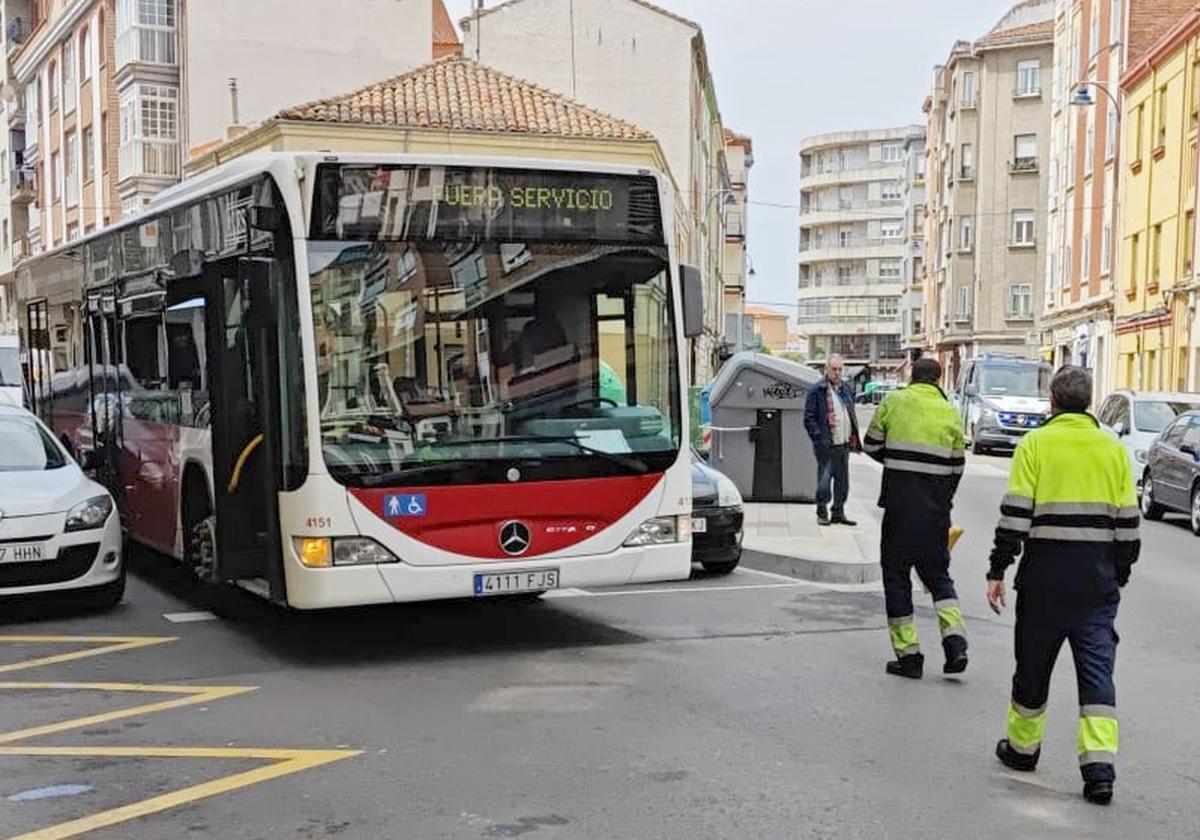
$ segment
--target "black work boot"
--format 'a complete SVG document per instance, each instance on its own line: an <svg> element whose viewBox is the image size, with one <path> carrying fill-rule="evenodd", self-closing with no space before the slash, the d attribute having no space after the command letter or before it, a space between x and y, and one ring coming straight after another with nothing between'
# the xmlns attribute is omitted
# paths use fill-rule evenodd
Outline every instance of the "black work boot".
<svg viewBox="0 0 1200 840"><path fill-rule="evenodd" d="M828 526L830 523L830 519L827 510L823 507L817 507L817 516L818 524L822 526Z"/></svg>
<svg viewBox="0 0 1200 840"><path fill-rule="evenodd" d="M835 511L832 516L831 521L834 524L839 524L849 526L857 526L857 522L846 517L845 513L841 511Z"/></svg>
<svg viewBox="0 0 1200 840"><path fill-rule="evenodd" d="M961 674L967 669L968 663L968 658L967 653L963 652L946 658L943 668L943 673L948 675Z"/></svg>
<svg viewBox="0 0 1200 840"><path fill-rule="evenodd" d="M924 655L919 653L899 657L886 663L886 672L891 675L899 676L911 679L920 679L923 674Z"/></svg>
<svg viewBox="0 0 1200 840"><path fill-rule="evenodd" d="M1113 797L1114 787L1114 783L1110 781L1087 781L1084 786L1083 795L1086 800L1094 804L1102 805L1106 805L1110 804Z"/></svg>
<svg viewBox="0 0 1200 840"><path fill-rule="evenodd" d="M1040 748L1032 755L1023 754L1014 750L1007 739L1001 739L996 745L996 756L1007 768L1021 772L1033 772L1036 768L1037 763L1040 756Z"/></svg>

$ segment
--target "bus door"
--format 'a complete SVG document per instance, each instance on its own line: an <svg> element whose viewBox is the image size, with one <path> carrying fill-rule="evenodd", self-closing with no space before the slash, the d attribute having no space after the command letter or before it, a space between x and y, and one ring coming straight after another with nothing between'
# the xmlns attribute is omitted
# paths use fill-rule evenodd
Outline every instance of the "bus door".
<svg viewBox="0 0 1200 840"><path fill-rule="evenodd" d="M211 296L209 355L211 427L218 577L225 581L260 579L267 583L272 600L284 600L278 505L280 485L279 431L280 427L278 341L274 299L279 281L273 260L267 258L235 257L205 264L203 283Z"/></svg>

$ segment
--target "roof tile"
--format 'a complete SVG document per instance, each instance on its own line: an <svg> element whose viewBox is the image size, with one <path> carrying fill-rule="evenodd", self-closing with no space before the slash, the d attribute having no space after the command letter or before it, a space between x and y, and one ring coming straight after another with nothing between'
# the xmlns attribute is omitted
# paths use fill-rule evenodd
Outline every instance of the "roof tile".
<svg viewBox="0 0 1200 840"><path fill-rule="evenodd" d="M541 87L460 56L449 56L405 74L341 95L304 104L281 111L277 118L284 120L458 130L619 139L654 139L642 128Z"/></svg>

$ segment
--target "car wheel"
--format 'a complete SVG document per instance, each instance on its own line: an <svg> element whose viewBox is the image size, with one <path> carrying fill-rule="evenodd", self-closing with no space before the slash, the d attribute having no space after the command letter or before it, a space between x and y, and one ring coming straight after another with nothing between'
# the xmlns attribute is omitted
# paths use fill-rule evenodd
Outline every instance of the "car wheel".
<svg viewBox="0 0 1200 840"><path fill-rule="evenodd" d="M736 557L731 561L719 562L705 562L701 564L705 572L709 574L721 576L730 574L737 568L740 562L740 551Z"/></svg>
<svg viewBox="0 0 1200 840"><path fill-rule="evenodd" d="M1158 521L1162 519L1165 511L1165 508L1154 500L1153 493L1153 483L1149 471L1147 471L1143 479L1143 487L1141 499L1141 509L1143 517L1148 520L1154 521Z"/></svg>
<svg viewBox="0 0 1200 840"><path fill-rule="evenodd" d="M1200 537L1200 483L1193 490L1191 504L1191 527L1194 534Z"/></svg>
<svg viewBox="0 0 1200 840"><path fill-rule="evenodd" d="M977 434L973 432L972 436L971 449L972 453L976 455L982 455L989 451L980 441Z"/></svg>

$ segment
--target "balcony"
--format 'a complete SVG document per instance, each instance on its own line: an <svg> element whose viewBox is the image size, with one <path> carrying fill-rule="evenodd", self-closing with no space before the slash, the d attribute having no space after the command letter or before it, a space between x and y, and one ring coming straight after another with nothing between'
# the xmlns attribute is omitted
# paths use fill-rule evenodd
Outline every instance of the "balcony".
<svg viewBox="0 0 1200 840"><path fill-rule="evenodd" d="M121 146L119 152L119 180L124 181L128 179L143 177L178 179L180 174L179 145L177 141L145 140L136 140Z"/></svg>
<svg viewBox="0 0 1200 840"><path fill-rule="evenodd" d="M142 25L135 25L118 34L116 42L117 71L131 64L154 64L174 66L178 63L177 30L173 27Z"/></svg>
<svg viewBox="0 0 1200 840"><path fill-rule="evenodd" d="M15 263L30 257L32 253L29 237L24 236L20 236L12 239L12 258Z"/></svg>
<svg viewBox="0 0 1200 840"><path fill-rule="evenodd" d="M1010 173L1014 174L1031 173L1037 173L1039 169L1039 163L1037 157L1019 157L1010 162L1009 167Z"/></svg>
<svg viewBox="0 0 1200 840"><path fill-rule="evenodd" d="M28 39L32 32L36 27L37 21L19 17L9 18L6 30L7 50L9 54L21 48Z"/></svg>
<svg viewBox="0 0 1200 840"><path fill-rule="evenodd" d="M1042 90L1039 84L1038 86L1014 87L1013 92L1013 99L1021 100L1032 99L1040 99L1042 96Z"/></svg>
<svg viewBox="0 0 1200 840"><path fill-rule="evenodd" d="M37 171L34 167L22 166L13 168L10 175L11 202L15 204L27 204L37 199Z"/></svg>

